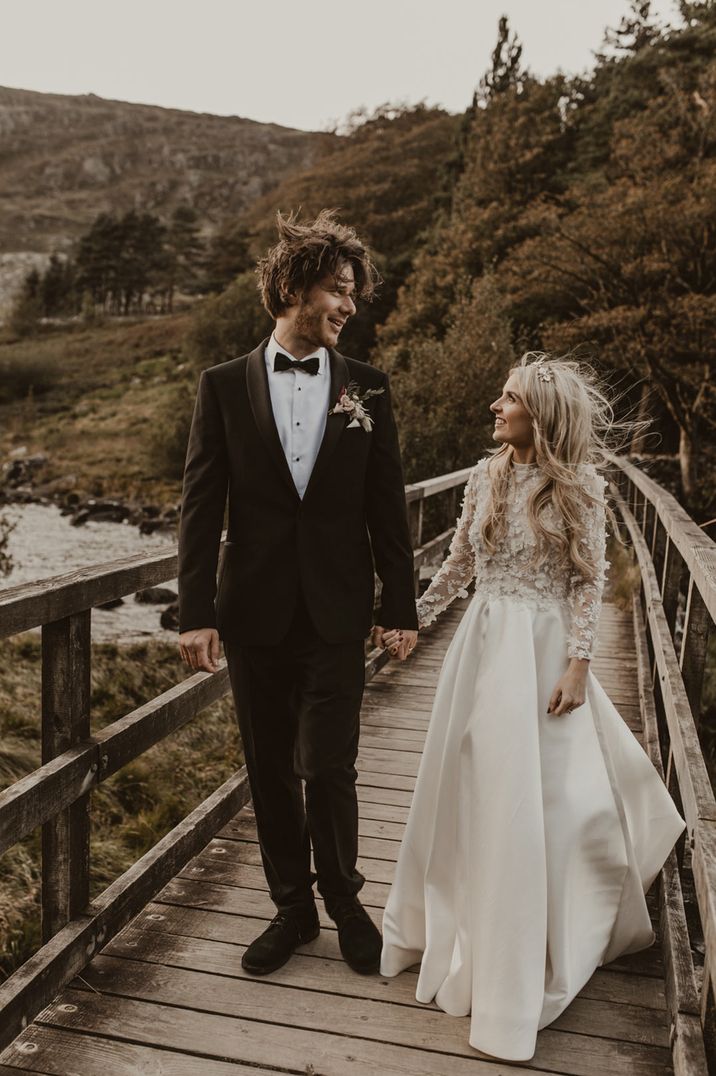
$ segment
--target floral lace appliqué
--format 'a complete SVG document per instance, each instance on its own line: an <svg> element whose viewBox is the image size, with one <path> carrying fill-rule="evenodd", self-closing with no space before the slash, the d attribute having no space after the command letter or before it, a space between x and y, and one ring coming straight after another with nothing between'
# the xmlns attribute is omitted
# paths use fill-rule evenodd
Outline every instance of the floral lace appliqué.
<svg viewBox="0 0 716 1076"><path fill-rule="evenodd" d="M559 605L566 611L569 625L568 657L589 658L593 650L607 566L605 555L606 540L604 498L605 482L589 464L581 467L581 477L586 490L594 500L585 505L585 535L583 541L598 568L594 581L586 582L576 575L570 577L552 557L535 569L536 538L528 519L528 497L540 478L539 467L523 465L515 468L507 508L507 536L495 555L489 555L482 545L480 529L489 494L487 460L482 460L471 471L465 489L460 515L447 557L433 578L426 592L416 601L420 627L428 626L457 597L467 597L467 587L474 578L476 596L481 599L505 599L541 609ZM560 524L550 506L545 522L553 528Z"/></svg>

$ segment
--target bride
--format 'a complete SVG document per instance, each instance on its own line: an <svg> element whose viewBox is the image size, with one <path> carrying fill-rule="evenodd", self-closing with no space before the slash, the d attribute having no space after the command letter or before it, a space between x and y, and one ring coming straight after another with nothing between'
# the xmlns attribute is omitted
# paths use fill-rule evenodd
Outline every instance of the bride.
<svg viewBox="0 0 716 1076"><path fill-rule="evenodd" d="M451 550L417 605L420 628L430 624L475 578L475 594L451 642L442 667L412 804L383 921L382 975L393 976L420 961L416 997L459 1017L471 1013L469 1043L479 1051L507 1060L528 1060L534 1055L537 1032L558 1017L600 965L650 945L654 937L644 896L685 825L656 771L589 669L605 576L605 482L597 473L611 411L590 373L571 361L527 354L511 372L500 397L492 406L498 450L471 470ZM404 658L406 645L399 632L385 632L383 644Z"/></svg>

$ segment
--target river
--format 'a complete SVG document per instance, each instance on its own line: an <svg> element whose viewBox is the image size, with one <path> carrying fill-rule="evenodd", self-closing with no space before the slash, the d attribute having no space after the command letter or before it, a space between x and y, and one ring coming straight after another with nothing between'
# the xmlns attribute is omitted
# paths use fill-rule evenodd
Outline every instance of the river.
<svg viewBox="0 0 716 1076"><path fill-rule="evenodd" d="M1 508L0 515L15 526L9 537L7 550L13 566L9 575L0 577L0 589L37 580L137 553L165 550L175 544L174 537L167 533L143 535L136 526L104 522L89 522L79 527L74 527L56 506L35 504L12 504ZM122 605L110 610L92 609L92 641L134 642L152 638L176 643L177 635L162 628L159 622L164 606L137 603L132 595L127 595ZM176 580L161 584L176 592Z"/></svg>

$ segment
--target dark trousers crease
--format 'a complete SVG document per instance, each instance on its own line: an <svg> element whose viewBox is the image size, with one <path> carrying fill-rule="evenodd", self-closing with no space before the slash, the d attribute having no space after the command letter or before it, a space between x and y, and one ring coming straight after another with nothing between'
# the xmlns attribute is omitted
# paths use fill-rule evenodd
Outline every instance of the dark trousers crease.
<svg viewBox="0 0 716 1076"><path fill-rule="evenodd" d="M323 898L355 896L365 881L356 868L358 849L358 818L355 765L359 736L359 716L364 686L364 641L335 644L325 643L317 634L301 597L288 633L279 644L271 646L241 646L227 641L224 645L236 710L245 753L263 865L272 899L280 911L295 912L312 906L314 880ZM311 872L311 848L316 874Z"/></svg>

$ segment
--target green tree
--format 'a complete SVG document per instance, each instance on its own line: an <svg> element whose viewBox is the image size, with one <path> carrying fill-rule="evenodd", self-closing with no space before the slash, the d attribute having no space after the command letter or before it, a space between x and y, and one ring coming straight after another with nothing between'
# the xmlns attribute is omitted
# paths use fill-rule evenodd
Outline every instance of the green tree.
<svg viewBox="0 0 716 1076"><path fill-rule="evenodd" d="M252 270L241 274L225 292L202 302L194 314L193 323L185 344L185 350L191 362L199 368L207 367L227 360L249 351L271 332L272 320L262 306L257 288L256 277Z"/></svg>
<svg viewBox="0 0 716 1076"><path fill-rule="evenodd" d="M10 331L18 337L22 338L35 335L39 328L39 323L42 316L41 279L39 272L33 268L26 276L20 289L12 305L8 321Z"/></svg>
<svg viewBox="0 0 716 1076"><path fill-rule="evenodd" d="M435 474L467 466L475 462L491 444L492 421L488 406L498 396L514 357L510 325L506 312L506 304L490 274L485 274L452 308L444 335L439 345L423 336L412 351L410 371L395 371L392 382L408 478L411 482Z"/></svg>
<svg viewBox="0 0 716 1076"><path fill-rule="evenodd" d="M50 263L41 278L39 291L43 313L46 317L58 316L73 313L77 307L78 298L76 288L76 274L74 265L71 260L60 258L57 254L53 254L50 259Z"/></svg>
<svg viewBox="0 0 716 1076"><path fill-rule="evenodd" d="M173 212L166 238L167 250L166 271L167 304L170 311L173 306L174 293L177 288L188 293L197 288L204 254L204 244L200 235L199 218L194 208L187 204L180 204Z"/></svg>

